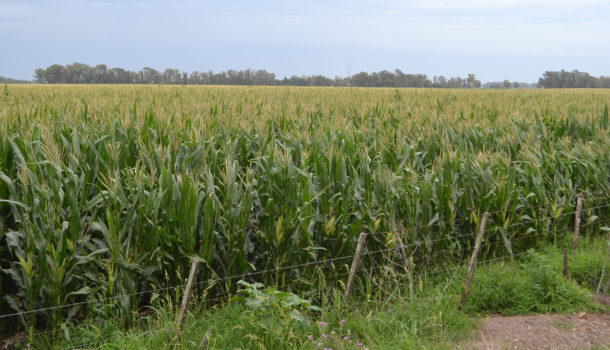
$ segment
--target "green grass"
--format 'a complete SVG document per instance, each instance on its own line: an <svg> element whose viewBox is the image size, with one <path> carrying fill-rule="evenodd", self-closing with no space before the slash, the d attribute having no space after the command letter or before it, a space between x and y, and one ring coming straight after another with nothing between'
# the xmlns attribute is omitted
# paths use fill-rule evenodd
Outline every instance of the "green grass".
<svg viewBox="0 0 610 350"><path fill-rule="evenodd" d="M574 281L563 277L560 270L554 268L555 261L552 256L541 253L532 252L525 257L523 262L519 262L482 266L476 275L473 282L477 287L472 292L469 299L467 310L474 313L496 313L506 315L510 315L534 313L569 312L594 308L589 291L580 286Z"/></svg>
<svg viewBox="0 0 610 350"><path fill-rule="evenodd" d="M140 325L125 332L119 323L105 322L99 327L85 327L71 334L71 341L55 344L57 349L88 343L98 344L102 349L163 349L178 346L189 349L197 349L206 332L211 328L211 335L207 349L320 349L327 346L336 349L400 349L413 348L422 349L453 348L457 342L468 338L481 316L491 313L509 315L538 313L587 311L592 312L603 311L604 307L593 301L587 278L579 279L577 274L566 279L561 275L561 248L547 247L538 252L526 253L521 260L494 262L482 265L477 269L466 308L462 312L458 306L467 269L463 266L448 274L430 276L416 282L412 299L404 279L394 280L399 287L368 293L356 292L353 299L346 305L339 296L326 300L321 313L304 311L305 322L297 322L288 310L271 305L254 310L237 301L219 305L211 309L194 307L188 318L181 339L176 338L175 303L164 299L150 316L140 319ZM587 276L599 278L601 271L600 260L608 259L607 240L599 239L582 241L579 252L571 258L572 265L587 270ZM363 343L363 347L356 346L355 342ZM346 335L350 342L342 340ZM322 321L329 325L320 326Z"/></svg>
<svg viewBox="0 0 610 350"><path fill-rule="evenodd" d="M606 285L610 275L610 261L608 261L610 252L610 245L599 244L598 240L585 239L580 242L579 252L573 255L571 249L568 259L568 271L569 277L581 285L592 290L596 290L600 281L601 271L605 262L607 263L604 280L602 286ZM557 250L550 250L546 253L552 256L555 271L562 269L562 265L561 252Z"/></svg>

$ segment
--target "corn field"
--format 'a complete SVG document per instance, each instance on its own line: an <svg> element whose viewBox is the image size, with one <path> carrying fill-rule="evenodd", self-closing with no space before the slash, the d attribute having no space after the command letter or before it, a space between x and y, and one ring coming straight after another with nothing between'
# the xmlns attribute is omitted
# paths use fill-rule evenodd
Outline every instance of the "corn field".
<svg viewBox="0 0 610 350"><path fill-rule="evenodd" d="M184 283L192 258L201 259L200 279L237 275L353 254L360 232L370 232L369 249L391 247L398 243L420 243L425 254L440 249L461 250L472 245L472 238L463 234L475 231L484 211L492 212L489 225L494 231L485 240L503 242L486 255L513 253L512 240L534 232L544 233L545 243L537 237L519 242L528 246L565 242L574 219L571 213L578 193L585 194L584 219L588 225L608 217L609 207L592 209L607 203L610 190L609 90L553 90L487 91L343 88L135 86L30 86L7 87L0 98L0 291L2 314L48 308L44 313L19 315L19 322L4 318L0 326L9 331L54 328L81 318L129 314L150 302L150 297L137 292ZM309 277L298 269L285 269L264 278L271 284ZM228 279L209 289L216 295L233 291L237 280ZM117 297L110 305L79 302ZM589 225L583 234L595 234L597 225ZM77 303L73 307L52 308Z"/></svg>

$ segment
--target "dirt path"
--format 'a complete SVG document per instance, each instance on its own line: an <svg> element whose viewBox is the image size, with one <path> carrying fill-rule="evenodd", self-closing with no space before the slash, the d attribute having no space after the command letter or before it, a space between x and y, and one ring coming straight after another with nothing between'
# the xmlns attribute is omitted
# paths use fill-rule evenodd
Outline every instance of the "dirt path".
<svg viewBox="0 0 610 350"><path fill-rule="evenodd" d="M610 346L610 314L604 313L595 314L585 313L570 315L560 315L556 314L506 317L498 316L492 316L485 318L478 330L477 340L460 344L459 349L576 349L585 349L595 345L602 346Z"/></svg>
<svg viewBox="0 0 610 350"><path fill-rule="evenodd" d="M567 315L551 314L507 317L499 316L491 316L484 318L475 335L475 340L462 343L458 345L459 349L493 350L498 349L585 349L595 346L610 347L610 313L582 313ZM596 301L605 306L610 308L610 295L599 295L595 295Z"/></svg>

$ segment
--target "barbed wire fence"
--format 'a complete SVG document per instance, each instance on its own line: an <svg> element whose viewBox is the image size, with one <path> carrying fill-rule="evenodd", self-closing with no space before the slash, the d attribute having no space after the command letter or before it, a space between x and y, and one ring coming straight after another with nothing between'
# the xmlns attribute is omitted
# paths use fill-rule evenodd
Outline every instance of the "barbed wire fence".
<svg viewBox="0 0 610 350"><path fill-rule="evenodd" d="M414 282L428 276L455 273L471 251L475 256L481 248L489 252L501 245L509 245L506 254L479 261L475 260L473 268L478 265L499 261L514 261L516 257L526 255L531 249L513 252L513 244L531 239L548 237L551 232L537 231L516 237L510 237L506 240L490 235L498 233L500 227L505 230L558 219L567 216L581 214L579 210L572 210L552 216L520 218L517 222L502 226L484 227L477 232L476 231L409 243L405 243L398 231L369 234L374 237L394 233L397 237L390 247L380 249L368 250L366 246L366 240L362 240L363 247L354 249L355 253L333 258L227 276L215 276L201 281L189 280L185 283L167 287L153 288L132 293L126 293L108 297L4 314L0 315L0 320L27 316L79 306L108 305L122 298L138 297L145 295L167 293L179 293L186 288L211 286L221 282L240 280L252 280L258 277L285 271L300 271L307 268L322 269L322 266L328 266L331 273L320 273L324 282L336 284L335 288L343 288L345 297L351 292L342 279L364 274L361 280L380 288L387 287L380 284L386 281L375 277L382 275L384 271L396 272L401 270L408 283L400 286L409 288L412 297ZM102 323L124 321L155 316L153 309L109 318L93 320L76 324L64 324L59 328L34 332L33 336L37 339L43 337L55 338L62 333L68 338L69 333L87 327L93 328ZM453 225L457 222L472 220L470 215L447 221L437 221L432 224L407 227L401 229L403 233L409 230L429 229L436 226ZM203 296L185 304L186 308L200 302L214 304L226 301L230 298L229 294L212 298ZM314 280L298 280L287 283L276 282L277 290L290 290L294 287L304 285L316 285ZM453 242L466 239L468 243L464 246L437 251L433 249L439 242ZM487 215L514 213L543 208L542 204L503 211L502 210L486 212ZM182 326L178 324L142 332L139 336L166 331L179 333ZM610 222L610 218L596 218L594 220L577 225L577 229L599 226ZM470 239L476 238L477 233L487 240L474 253ZM434 263L441 258L456 262L450 268L437 269ZM82 349L103 344L103 338L90 343L73 345L72 349ZM581 209L587 212L609 207L608 203ZM355 291L366 294L366 284L359 283ZM337 262L349 269L342 272L337 272ZM564 229L562 233L567 234L572 231ZM580 217L574 221L580 223ZM191 295L183 295L188 299Z"/></svg>

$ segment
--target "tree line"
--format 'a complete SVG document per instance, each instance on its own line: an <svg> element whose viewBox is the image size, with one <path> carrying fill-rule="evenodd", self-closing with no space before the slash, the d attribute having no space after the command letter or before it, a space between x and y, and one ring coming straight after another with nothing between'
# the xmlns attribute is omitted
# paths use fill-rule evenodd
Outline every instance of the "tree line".
<svg viewBox="0 0 610 350"><path fill-rule="evenodd" d="M0 83L20 84L32 83L31 82L31 81L15 79L10 78L6 77L0 75Z"/></svg>
<svg viewBox="0 0 610 350"><path fill-rule="evenodd" d="M542 88L610 88L610 76L604 76L596 77L592 76L588 73L576 70L568 71L562 70L560 71L546 71L538 82L538 86Z"/></svg>
<svg viewBox="0 0 610 350"><path fill-rule="evenodd" d="M407 74L397 69L393 72L385 70L373 73L361 72L349 77L337 77L333 79L320 75L286 77L279 79L276 75L265 70L229 70L216 73L212 71L203 72L195 71L190 73L170 68L160 71L150 67L145 67L138 71L132 71L119 68L109 68L104 64L100 64L93 67L82 63L75 63L64 65L55 64L45 68L36 69L34 77L36 82L52 84L58 83L79 84L173 84L196 85L244 85L341 86L384 87L428 87L451 88L481 88L481 82L475 78L475 74L468 74L466 78L458 77L446 78L442 76L436 76L430 79L424 74Z"/></svg>
<svg viewBox="0 0 610 350"><path fill-rule="evenodd" d="M472 73L464 77L453 77L435 76L431 78L424 74L407 74L398 69L392 72L385 70L371 73L361 72L348 77L337 77L333 79L322 75L298 76L279 78L273 73L262 70L229 70L216 73L212 71L195 71L190 73L171 68L160 71L150 67L145 67L138 71L127 70L120 68L109 68L104 64L93 66L76 62L65 66L57 64L44 68L36 69L34 77L35 82L53 84L58 83L81 84L172 84L195 85L254 85L295 86L339 86L384 87L455 88L494 88L498 89L533 88L610 88L610 77L595 77L587 73L576 70L570 71L546 71L537 83L509 82L511 81L481 83Z"/></svg>
<svg viewBox="0 0 610 350"><path fill-rule="evenodd" d="M482 86L483 88L494 89L528 89L537 88L537 84L535 83L516 82L512 82L508 80L505 80L501 82L488 82L483 84Z"/></svg>

